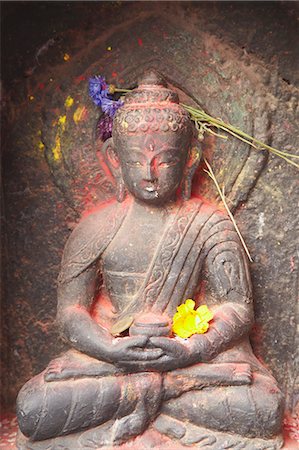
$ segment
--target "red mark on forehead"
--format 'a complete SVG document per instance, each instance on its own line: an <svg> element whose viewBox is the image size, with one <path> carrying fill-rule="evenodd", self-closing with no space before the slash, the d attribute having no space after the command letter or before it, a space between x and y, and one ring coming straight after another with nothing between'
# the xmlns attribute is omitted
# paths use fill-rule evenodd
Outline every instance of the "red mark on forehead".
<svg viewBox="0 0 299 450"><path fill-rule="evenodd" d="M154 140L152 136L146 136L144 141L144 145L145 151L149 151L152 152L155 150L156 146L155 140Z"/></svg>

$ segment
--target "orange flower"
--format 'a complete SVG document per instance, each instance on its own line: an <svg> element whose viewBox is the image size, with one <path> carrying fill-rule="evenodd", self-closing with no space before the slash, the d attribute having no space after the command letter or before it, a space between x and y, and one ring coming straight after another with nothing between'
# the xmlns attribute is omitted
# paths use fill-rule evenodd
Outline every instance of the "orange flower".
<svg viewBox="0 0 299 450"><path fill-rule="evenodd" d="M209 326L208 322L212 320L214 314L208 309L207 305L202 305L195 310L194 311L195 303L192 299L187 299L184 304L177 307L177 312L173 318L173 324L172 329L175 334L180 337L185 339L195 334L203 334L208 330Z"/></svg>

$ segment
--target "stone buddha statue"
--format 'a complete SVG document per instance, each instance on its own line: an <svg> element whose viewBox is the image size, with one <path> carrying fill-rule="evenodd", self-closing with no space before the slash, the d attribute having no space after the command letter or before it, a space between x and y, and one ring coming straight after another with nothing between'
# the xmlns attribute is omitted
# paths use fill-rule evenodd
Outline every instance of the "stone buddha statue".
<svg viewBox="0 0 299 450"><path fill-rule="evenodd" d="M94 449L107 446L111 448L146 435L155 435L158 449L162 449L166 438L173 441L173 449L189 446L219 450L224 448L253 449L277 449L281 447L282 395L274 379L253 354L248 337L253 321L252 291L246 257L232 223L223 211L203 199L191 196L191 181L200 159L192 122L186 111L180 106L177 94L168 88L162 77L154 72L147 72L136 89L127 94L123 105L114 117L112 137L103 144L103 152L117 183L117 199L100 206L83 218L69 238L65 247L59 278L57 320L64 338L70 345L70 350L51 362L43 372L27 382L18 395L17 412L20 430L19 449ZM214 315L207 332L182 339L172 332L172 320L178 306L191 297L199 305L205 303Z"/></svg>

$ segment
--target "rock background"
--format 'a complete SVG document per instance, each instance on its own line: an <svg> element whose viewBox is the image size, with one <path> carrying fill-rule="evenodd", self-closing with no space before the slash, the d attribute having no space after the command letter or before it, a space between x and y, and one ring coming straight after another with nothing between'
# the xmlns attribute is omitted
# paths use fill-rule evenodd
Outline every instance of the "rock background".
<svg viewBox="0 0 299 450"><path fill-rule="evenodd" d="M56 283L63 247L82 210L113 195L113 184L105 175L100 165L100 143L95 138L95 127L99 112L89 99L87 91L88 77L97 74L105 75L108 81L123 87L133 87L144 68L153 67L162 72L185 100L201 106L214 116L230 122L278 148L291 151L298 151L298 105L299 65L297 52L299 7L295 2L186 2L2 2L2 219L2 375L2 405L13 410L16 394L25 381L40 371L64 348L55 330ZM255 302L256 324L252 334L252 341L256 354L272 371L286 394L286 408L293 411L299 394L296 385L296 328L298 313L298 170L276 157L252 150L235 139L226 140L206 138L203 144L204 151L212 163L220 182L224 183L237 221L254 260L251 266ZM213 188L204 175L201 168L196 176L194 190L203 192L218 202ZM69 96L75 101L69 108L64 105ZM66 116L65 126L59 119Z"/></svg>

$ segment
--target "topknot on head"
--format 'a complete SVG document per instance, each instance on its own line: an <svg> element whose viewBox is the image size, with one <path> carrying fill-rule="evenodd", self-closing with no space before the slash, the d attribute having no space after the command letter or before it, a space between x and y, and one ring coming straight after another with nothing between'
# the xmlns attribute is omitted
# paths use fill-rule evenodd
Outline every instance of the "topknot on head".
<svg viewBox="0 0 299 450"><path fill-rule="evenodd" d="M154 69L149 69L139 78L138 82L138 86L162 86L166 88L167 88L167 83L166 81L161 74Z"/></svg>
<svg viewBox="0 0 299 450"><path fill-rule="evenodd" d="M141 108L141 104L146 104L155 106L159 107L160 102L167 102L170 107L174 104L179 104L179 99L177 93L173 91L168 87L167 83L161 74L159 74L156 70L151 69L146 71L138 81L138 86L127 94L124 101L124 107L133 107L135 104L137 108Z"/></svg>

